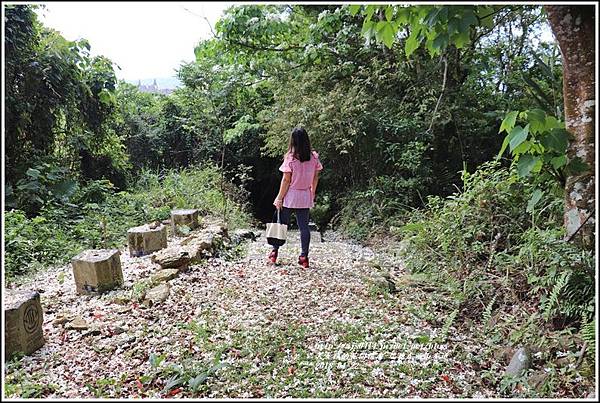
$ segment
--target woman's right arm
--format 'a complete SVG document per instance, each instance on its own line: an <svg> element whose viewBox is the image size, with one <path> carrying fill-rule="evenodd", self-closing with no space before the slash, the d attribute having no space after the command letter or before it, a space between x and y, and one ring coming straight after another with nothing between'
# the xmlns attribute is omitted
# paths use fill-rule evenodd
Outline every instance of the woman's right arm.
<svg viewBox="0 0 600 403"><path fill-rule="evenodd" d="M280 186L280 189L278 194L273 204L274 204L277 209L281 209L282 208L283 200L285 197L288 191L291 180L291 172L284 172L283 175Z"/></svg>

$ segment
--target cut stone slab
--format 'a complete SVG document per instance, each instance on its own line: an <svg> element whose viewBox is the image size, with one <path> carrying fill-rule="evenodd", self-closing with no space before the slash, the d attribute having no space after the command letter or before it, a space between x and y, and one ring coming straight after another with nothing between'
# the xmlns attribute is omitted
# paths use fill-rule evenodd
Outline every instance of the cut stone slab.
<svg viewBox="0 0 600 403"><path fill-rule="evenodd" d="M77 316L65 326L67 329L78 330L87 330L89 327L88 323L80 316Z"/></svg>
<svg viewBox="0 0 600 403"><path fill-rule="evenodd" d="M147 291L145 295L145 301L143 302L148 302L150 305L165 301L168 297L170 293L170 286L166 283L161 283L161 284Z"/></svg>
<svg viewBox="0 0 600 403"><path fill-rule="evenodd" d="M170 247L172 248L167 248L153 254L151 260L151 261L160 265L162 269L173 268L177 268L180 270L185 270L190 262L191 258L189 252L180 248Z"/></svg>
<svg viewBox="0 0 600 403"><path fill-rule="evenodd" d="M174 278L179 274L179 270L177 269L162 269L164 270L160 270L154 274L151 278L153 283L160 283L168 281Z"/></svg>
<svg viewBox="0 0 600 403"><path fill-rule="evenodd" d="M101 293L118 287L123 285L123 276L121 267L120 254L118 249L94 249L84 251L71 260L76 287L77 294L86 294Z"/></svg>
<svg viewBox="0 0 600 403"><path fill-rule="evenodd" d="M33 291L7 291L4 298L5 304L5 361L10 359L15 353L20 352L29 355L43 346L45 342L43 335L42 325L43 321L43 311L41 305L39 292Z"/></svg>
<svg viewBox="0 0 600 403"><path fill-rule="evenodd" d="M173 234L179 236L184 235L180 228L182 226L187 226L191 231L199 226L198 215L199 213L197 209L182 209L178 210L171 210L171 222Z"/></svg>
<svg viewBox="0 0 600 403"><path fill-rule="evenodd" d="M182 245L181 250L187 252L190 258L190 262L195 263L199 262L204 256L206 252L212 251L214 242L218 236L213 233L207 232L202 231L202 232L194 234L181 242Z"/></svg>
<svg viewBox="0 0 600 403"><path fill-rule="evenodd" d="M131 256L143 256L167 247L167 227L157 222L152 224L147 224L140 226L131 228L127 231L128 239L129 252Z"/></svg>
<svg viewBox="0 0 600 403"><path fill-rule="evenodd" d="M505 376L507 375L518 376L523 371L529 368L531 362L529 349L525 347L521 347L515 352L508 366L505 371Z"/></svg>

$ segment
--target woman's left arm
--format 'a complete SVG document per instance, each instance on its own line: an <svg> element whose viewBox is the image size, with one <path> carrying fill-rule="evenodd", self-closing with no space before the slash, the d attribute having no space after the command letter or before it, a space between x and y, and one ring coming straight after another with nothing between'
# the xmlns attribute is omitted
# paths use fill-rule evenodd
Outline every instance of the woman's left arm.
<svg viewBox="0 0 600 403"><path fill-rule="evenodd" d="M319 171L315 171L312 183L311 190L313 203L316 195L317 186L319 181Z"/></svg>
<svg viewBox="0 0 600 403"><path fill-rule="evenodd" d="M283 175L280 186L280 189L278 194L273 204L277 209L281 209L283 204L283 200L285 197L288 191L291 180L291 172L284 172Z"/></svg>

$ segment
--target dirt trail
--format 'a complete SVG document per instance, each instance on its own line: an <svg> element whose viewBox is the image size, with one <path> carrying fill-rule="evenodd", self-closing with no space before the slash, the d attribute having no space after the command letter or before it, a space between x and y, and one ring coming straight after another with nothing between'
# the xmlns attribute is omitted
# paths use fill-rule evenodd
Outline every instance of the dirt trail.
<svg viewBox="0 0 600 403"><path fill-rule="evenodd" d="M148 257L131 258L124 247L121 256L125 285L124 290L108 292L99 297L75 295L70 265L43 273L21 288L40 289L44 312L45 347L11 365L6 369L8 397L25 397L28 393L41 397L240 397L486 397L494 395L480 383L480 376L468 363L481 347L449 327L444 338L441 323L434 327L425 319L434 314L436 299L414 287L402 285L403 271L400 263L391 257L352 243L341 241L318 242L314 235L310 251L311 267L305 270L296 264L299 247L298 232L290 231L288 243L280 249L280 265L274 266L265 263L269 248L264 238L241 245L242 258L211 258L170 280L170 294L164 302L148 308L134 299L136 294L144 291L144 282L158 267ZM56 318L78 316L86 322L88 329L69 329ZM389 283L380 273L380 265L392 272L397 292L389 292ZM170 247L182 239L171 239Z"/></svg>

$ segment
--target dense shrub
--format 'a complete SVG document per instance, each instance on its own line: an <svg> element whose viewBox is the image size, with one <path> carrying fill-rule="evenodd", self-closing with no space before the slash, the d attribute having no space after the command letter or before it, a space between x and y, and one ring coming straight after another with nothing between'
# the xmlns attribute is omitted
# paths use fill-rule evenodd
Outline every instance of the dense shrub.
<svg viewBox="0 0 600 403"><path fill-rule="evenodd" d="M527 209L534 186L494 163L488 163L472 174L463 173L464 190L445 199L431 197L426 211L412 214L414 218L402 228L406 245L404 252L407 267L413 273L421 273L438 280L452 291L457 299L462 317L481 318L496 309L507 309L521 303L533 304L540 313L541 318L559 327L590 319L594 314L594 252L582 249L575 244L563 240L562 217L562 198L547 190L535 209Z"/></svg>
<svg viewBox="0 0 600 403"><path fill-rule="evenodd" d="M28 218L21 210L12 210L5 213L5 274L8 282L14 281L16 277L30 272L37 268L67 262L75 253L87 248L121 247L126 241L126 232L128 228L151 221L168 219L172 208L198 208L202 215L223 216L223 198L220 187L222 179L216 167L208 166L200 168L191 168L180 171L169 171L163 174L144 171L132 192L115 192L109 181L93 181L78 190L72 200L77 203L57 204L47 204L35 218ZM227 202L226 218L231 228L246 225L250 219L242 195L230 185L225 182Z"/></svg>
<svg viewBox="0 0 600 403"><path fill-rule="evenodd" d="M367 240L378 235L388 232L390 227L395 227L406 220L406 215L413 207L421 204L421 193L425 185L426 179L418 176L408 177L386 175L374 177L370 180L366 189L349 192L346 196L341 199L339 214L332 220L332 224L339 225L339 229L346 235L357 240Z"/></svg>

